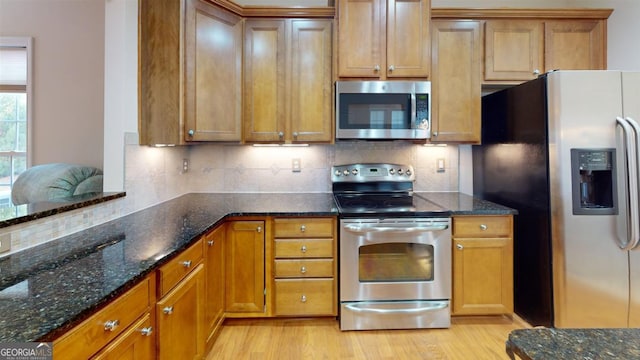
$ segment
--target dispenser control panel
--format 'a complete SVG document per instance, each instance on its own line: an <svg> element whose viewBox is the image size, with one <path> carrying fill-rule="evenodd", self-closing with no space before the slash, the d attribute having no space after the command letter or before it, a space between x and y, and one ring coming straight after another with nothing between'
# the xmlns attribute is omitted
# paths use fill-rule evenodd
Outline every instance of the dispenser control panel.
<svg viewBox="0 0 640 360"><path fill-rule="evenodd" d="M615 149L608 149L571 149L572 194L573 212L574 215L614 215L618 213L617 200L617 190Z"/></svg>

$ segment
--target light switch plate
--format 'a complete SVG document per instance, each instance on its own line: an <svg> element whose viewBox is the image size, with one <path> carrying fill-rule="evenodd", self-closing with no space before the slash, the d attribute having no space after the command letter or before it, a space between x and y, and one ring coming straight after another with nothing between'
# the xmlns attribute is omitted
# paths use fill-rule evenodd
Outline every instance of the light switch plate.
<svg viewBox="0 0 640 360"><path fill-rule="evenodd" d="M299 158L293 158L292 161L292 172L301 172L301 159Z"/></svg>
<svg viewBox="0 0 640 360"><path fill-rule="evenodd" d="M10 251L11 247L11 234L9 233L5 233L7 234L0 235L0 253L2 253Z"/></svg>
<svg viewBox="0 0 640 360"><path fill-rule="evenodd" d="M437 159L437 172L440 173L446 172L445 171L445 160L444 158L441 158Z"/></svg>

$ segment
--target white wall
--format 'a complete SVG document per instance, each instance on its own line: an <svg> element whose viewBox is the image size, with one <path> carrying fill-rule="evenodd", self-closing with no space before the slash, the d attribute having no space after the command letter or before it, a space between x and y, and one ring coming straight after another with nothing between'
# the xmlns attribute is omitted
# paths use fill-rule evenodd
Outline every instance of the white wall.
<svg viewBox="0 0 640 360"><path fill-rule="evenodd" d="M104 0L0 0L0 36L30 36L34 38L32 139L31 137L32 165L54 162L70 162L103 168L103 145L104 57L105 24L104 19Z"/></svg>

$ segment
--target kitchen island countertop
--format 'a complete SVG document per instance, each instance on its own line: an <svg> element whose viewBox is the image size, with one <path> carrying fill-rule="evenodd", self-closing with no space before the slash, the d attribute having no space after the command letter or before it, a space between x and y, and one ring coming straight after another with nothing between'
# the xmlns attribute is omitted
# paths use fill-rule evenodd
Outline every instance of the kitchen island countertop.
<svg viewBox="0 0 640 360"><path fill-rule="evenodd" d="M129 289L143 278L181 252L207 232L230 217L239 216L339 216L332 193L244 193L240 194L222 193L190 193L157 205L17 253L0 258L0 310L3 315L0 319L0 342L51 341L78 324L106 304ZM420 196L441 206L450 215L489 215L516 214L515 210L458 193L420 193Z"/></svg>

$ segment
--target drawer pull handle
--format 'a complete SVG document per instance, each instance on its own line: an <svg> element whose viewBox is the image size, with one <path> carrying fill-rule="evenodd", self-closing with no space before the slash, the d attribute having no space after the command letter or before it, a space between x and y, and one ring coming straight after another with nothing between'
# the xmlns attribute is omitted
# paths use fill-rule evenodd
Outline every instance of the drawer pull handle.
<svg viewBox="0 0 640 360"><path fill-rule="evenodd" d="M303 234L306 230L306 226L305 225L301 225L300 230Z"/></svg>
<svg viewBox="0 0 640 360"><path fill-rule="evenodd" d="M307 273L305 272L307 271L305 266L302 266L300 270L301 273L303 274Z"/></svg>
<svg viewBox="0 0 640 360"><path fill-rule="evenodd" d="M143 336L151 336L152 332L153 332L153 328L151 327L147 327L140 329L140 331Z"/></svg>
<svg viewBox="0 0 640 360"><path fill-rule="evenodd" d="M183 261L182 264L185 268L190 268L192 264L192 261L190 260L186 260L188 261Z"/></svg>
<svg viewBox="0 0 640 360"><path fill-rule="evenodd" d="M214 245L214 241L212 240L208 240L207 243L209 247L210 245L210 247Z"/></svg>
<svg viewBox="0 0 640 360"><path fill-rule="evenodd" d="M163 309L163 313L169 315L171 315L172 314L174 309L173 306L168 306L164 308Z"/></svg>
<svg viewBox="0 0 640 360"><path fill-rule="evenodd" d="M302 253L306 253L307 249L306 245L302 245L301 250Z"/></svg>
<svg viewBox="0 0 640 360"><path fill-rule="evenodd" d="M463 245L459 244L456 244L456 248L459 250L463 250L464 246L463 248Z"/></svg>
<svg viewBox="0 0 640 360"><path fill-rule="evenodd" d="M488 226L484 224L482 224L481 223L480 228L482 231L486 231L488 228Z"/></svg>
<svg viewBox="0 0 640 360"><path fill-rule="evenodd" d="M306 303L307 299L308 298L304 295L301 296L301 301L302 303Z"/></svg>
<svg viewBox="0 0 640 360"><path fill-rule="evenodd" d="M119 325L119 320L109 320L104 323L104 330L113 332Z"/></svg>
<svg viewBox="0 0 640 360"><path fill-rule="evenodd" d="M262 232L262 227L258 226L256 230L259 234L260 233Z"/></svg>

